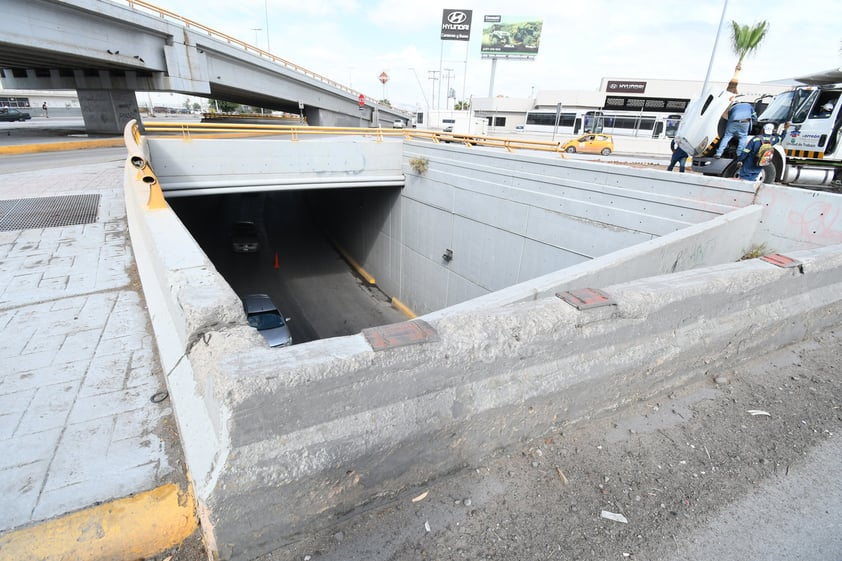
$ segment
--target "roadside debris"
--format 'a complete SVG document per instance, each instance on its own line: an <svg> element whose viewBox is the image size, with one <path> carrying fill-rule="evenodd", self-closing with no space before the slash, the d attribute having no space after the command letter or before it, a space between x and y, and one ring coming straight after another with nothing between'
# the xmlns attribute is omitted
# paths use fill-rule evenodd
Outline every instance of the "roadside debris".
<svg viewBox="0 0 842 561"><path fill-rule="evenodd" d="M747 412L753 416L759 416L757 415L767 416L771 417L771 413L761 410L747 410Z"/></svg>
<svg viewBox="0 0 842 561"><path fill-rule="evenodd" d="M608 511L603 510L601 513L601 517L614 521L624 523L628 523L626 517L621 514L617 513L613 513Z"/></svg>
<svg viewBox="0 0 842 561"><path fill-rule="evenodd" d="M563 485L568 485L568 480L565 475L562 471L558 466L555 466L555 468Z"/></svg>
<svg viewBox="0 0 842 561"><path fill-rule="evenodd" d="M426 498L428 494L428 491L426 491L412 499L412 502L415 503L419 502Z"/></svg>

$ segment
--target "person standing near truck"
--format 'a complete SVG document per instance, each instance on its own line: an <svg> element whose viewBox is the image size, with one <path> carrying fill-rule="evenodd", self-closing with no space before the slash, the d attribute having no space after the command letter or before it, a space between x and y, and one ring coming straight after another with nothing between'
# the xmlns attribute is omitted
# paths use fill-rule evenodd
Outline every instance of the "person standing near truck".
<svg viewBox="0 0 842 561"><path fill-rule="evenodd" d="M719 143L714 158L721 158L723 153L729 142L735 135L737 138L737 154L740 155L745 148L753 120L757 120L753 104L746 102L739 102L732 105L728 112L728 119L724 135Z"/></svg>
<svg viewBox="0 0 842 561"><path fill-rule="evenodd" d="M684 173L686 162L688 157L688 153L678 146L678 144L674 137L670 144L670 148L672 151L672 157L666 171L672 171L676 163L678 163L680 173Z"/></svg>
<svg viewBox="0 0 842 561"><path fill-rule="evenodd" d="M49 118L48 111L48 107L46 101L44 101L41 108L42 110L42 115L47 118Z"/></svg>
<svg viewBox="0 0 842 561"><path fill-rule="evenodd" d="M780 136L774 133L774 126L771 122L764 125L763 134L754 137L747 144L744 149L738 156L737 161L742 163L739 172L739 178L751 181L755 181L766 164L767 166L771 158L772 146L780 142Z"/></svg>

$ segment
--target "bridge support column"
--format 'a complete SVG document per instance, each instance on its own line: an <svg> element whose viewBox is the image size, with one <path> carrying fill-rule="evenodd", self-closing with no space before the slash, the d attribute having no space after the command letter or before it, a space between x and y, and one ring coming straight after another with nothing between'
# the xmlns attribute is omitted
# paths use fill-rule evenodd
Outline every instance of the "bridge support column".
<svg viewBox="0 0 842 561"><path fill-rule="evenodd" d="M87 133L104 134L115 134L122 135L125 125L132 119L140 120L135 93L129 90L81 89L76 89Z"/></svg>
<svg viewBox="0 0 842 561"><path fill-rule="evenodd" d="M372 126L372 109L367 107L360 111L358 115L351 116L346 114L315 107L308 107L304 110L308 125L315 126L346 127L359 127L368 128Z"/></svg>

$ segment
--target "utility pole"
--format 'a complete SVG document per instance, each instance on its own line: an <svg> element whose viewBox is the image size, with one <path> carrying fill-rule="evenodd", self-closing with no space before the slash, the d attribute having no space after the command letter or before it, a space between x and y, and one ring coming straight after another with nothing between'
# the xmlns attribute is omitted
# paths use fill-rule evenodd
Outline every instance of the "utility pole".
<svg viewBox="0 0 842 561"><path fill-rule="evenodd" d="M433 100L433 109L437 109L436 96L436 83L439 79L440 72L435 70L428 70L428 79L433 81L431 96Z"/></svg>
<svg viewBox="0 0 842 561"><path fill-rule="evenodd" d="M446 104L446 109L449 109L449 104L448 100L450 99L451 95L451 80L454 76L454 70L449 68L445 68L444 70L447 81ZM454 98L455 103L455 95Z"/></svg>

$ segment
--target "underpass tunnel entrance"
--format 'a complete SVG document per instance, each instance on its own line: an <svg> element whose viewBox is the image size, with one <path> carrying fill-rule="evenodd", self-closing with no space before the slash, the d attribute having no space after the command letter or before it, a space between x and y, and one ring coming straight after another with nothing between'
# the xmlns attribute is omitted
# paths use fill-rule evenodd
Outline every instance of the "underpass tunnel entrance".
<svg viewBox="0 0 842 561"><path fill-rule="evenodd" d="M294 344L325 338L355 334L366 328L404 321L407 317L391 306L389 297L376 286L369 286L343 259L332 243L344 248L364 246L370 238L366 231L384 219L382 205L359 204L354 207L336 208L345 198L332 198L323 191L302 190L231 194L173 198L167 201L216 268L241 299L250 294L268 294L284 317L288 318ZM358 224L357 230L331 228L331 221L344 216L343 225Z"/></svg>

